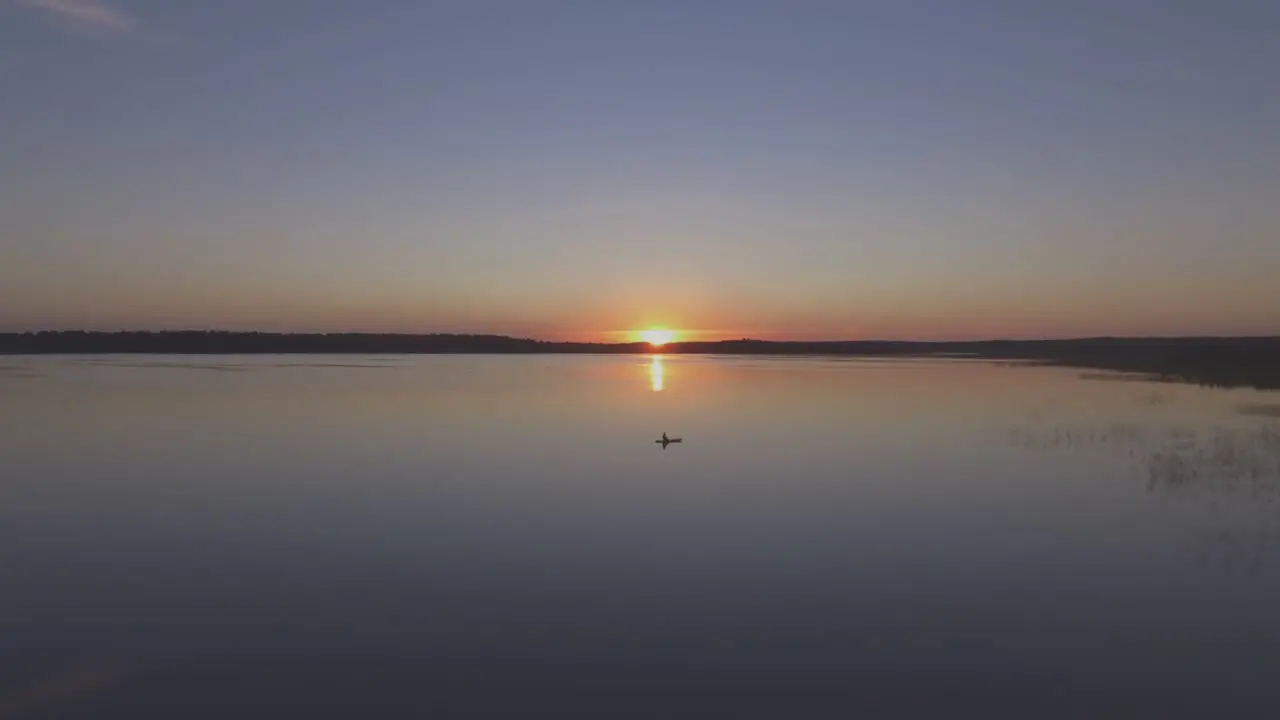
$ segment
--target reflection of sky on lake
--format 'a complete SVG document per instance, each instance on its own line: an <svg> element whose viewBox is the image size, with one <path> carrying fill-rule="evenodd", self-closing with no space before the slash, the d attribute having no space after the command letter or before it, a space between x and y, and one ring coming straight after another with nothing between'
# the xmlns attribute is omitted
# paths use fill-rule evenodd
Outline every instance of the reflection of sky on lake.
<svg viewBox="0 0 1280 720"><path fill-rule="evenodd" d="M544 709L606 717L617 703L658 713L683 699L714 714L784 716L800 701L889 716L904 708L1049 716L1247 714L1280 698L1262 671L1280 650L1280 542L1276 530L1280 424L1255 408L1275 404L1268 394L1159 383L1097 381L1067 369L1004 366L976 361L658 357L471 357L39 358L5 362L23 372L0 372L0 570L0 693L59 677L98 678L94 657L121 671L64 701L90 718L106 708L131 716L181 716L183 693L212 698L211 714L276 702L286 713L394 711L406 702L425 713L466 706L503 713ZM651 441L662 432L686 439L678 453L664 452ZM542 687L536 699L506 690Z"/></svg>

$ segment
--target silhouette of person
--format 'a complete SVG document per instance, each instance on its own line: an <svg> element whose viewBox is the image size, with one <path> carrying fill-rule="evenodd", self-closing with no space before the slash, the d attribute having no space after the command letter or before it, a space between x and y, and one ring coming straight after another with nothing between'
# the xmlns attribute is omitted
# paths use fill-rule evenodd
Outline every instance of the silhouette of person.
<svg viewBox="0 0 1280 720"><path fill-rule="evenodd" d="M665 443L669 442L668 435L664 432L663 431L662 437L662 441Z"/></svg>

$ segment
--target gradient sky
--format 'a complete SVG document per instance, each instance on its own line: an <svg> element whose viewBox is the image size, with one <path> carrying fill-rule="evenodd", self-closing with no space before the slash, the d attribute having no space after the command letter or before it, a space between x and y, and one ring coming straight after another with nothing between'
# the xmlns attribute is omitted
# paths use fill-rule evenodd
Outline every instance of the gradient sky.
<svg viewBox="0 0 1280 720"><path fill-rule="evenodd" d="M1280 334L1280 3L1275 0L882 0L186 0L0 0L0 329L209 327L271 330L468 331L607 340L612 332L656 324L704 332L703 336L947 338L1126 334Z"/></svg>

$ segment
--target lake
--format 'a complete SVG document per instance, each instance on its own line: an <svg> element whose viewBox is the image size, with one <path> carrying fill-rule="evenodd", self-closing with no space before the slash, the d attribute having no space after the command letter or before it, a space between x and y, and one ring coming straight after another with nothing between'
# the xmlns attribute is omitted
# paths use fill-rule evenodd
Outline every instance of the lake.
<svg viewBox="0 0 1280 720"><path fill-rule="evenodd" d="M0 717L515 717L851 717L1269 717L1280 701L1280 393L1217 390L1067 369L940 359L717 358L686 356L53 356L0 358ZM683 443L655 445L663 431Z"/></svg>

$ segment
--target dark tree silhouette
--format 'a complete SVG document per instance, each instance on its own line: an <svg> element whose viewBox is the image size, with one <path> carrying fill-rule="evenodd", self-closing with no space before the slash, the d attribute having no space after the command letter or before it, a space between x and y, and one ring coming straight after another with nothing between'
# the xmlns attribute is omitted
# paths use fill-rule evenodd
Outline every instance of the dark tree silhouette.
<svg viewBox="0 0 1280 720"><path fill-rule="evenodd" d="M1145 374L1157 379L1225 387L1247 386L1265 389L1280 389L1280 337L1199 338L1094 338L1034 341L999 340L958 342L860 341L769 341L744 339L709 342L677 342L661 346L662 354L881 356L959 355L983 359L1022 361ZM298 334L208 331L123 332L45 331L0 334L0 354L281 354L304 353L344 354L417 353L532 354L605 354L650 353L656 350L645 343L605 343L551 342L494 335L460 334L392 334L346 333Z"/></svg>

